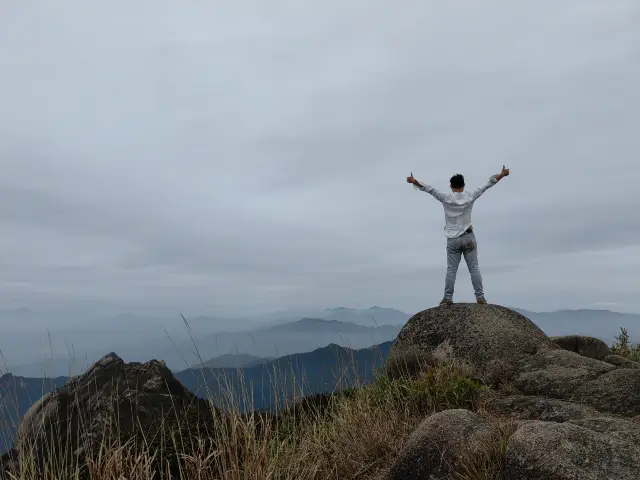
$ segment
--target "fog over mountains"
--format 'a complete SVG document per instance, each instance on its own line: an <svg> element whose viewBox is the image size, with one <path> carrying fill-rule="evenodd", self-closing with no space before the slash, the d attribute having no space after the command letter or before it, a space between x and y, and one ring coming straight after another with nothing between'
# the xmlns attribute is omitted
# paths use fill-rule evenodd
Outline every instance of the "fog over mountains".
<svg viewBox="0 0 640 480"><path fill-rule="evenodd" d="M257 317L225 318L204 316L184 317L157 317L127 314L90 318L71 327L69 319L60 322L61 314L53 314L51 321L45 321L45 314L25 309L18 311L5 311L1 313L0 348L5 359L0 371L9 371L17 375L31 377L76 375L108 352L114 351L128 361L146 361L152 358L165 360L173 371L192 367L219 355L241 353L263 358L272 358L314 350L332 344L358 349L392 340L410 315L391 308L372 307L367 309L339 308L320 310L278 312ZM39 325L52 325L48 330ZM53 328L62 323L64 328Z"/></svg>
<svg viewBox="0 0 640 480"><path fill-rule="evenodd" d="M378 306L365 309L335 308L284 311L251 317L228 318L205 316L185 317L187 323L177 314L172 317L135 314L124 314L101 317L71 318L59 312L48 314L25 309L0 311L0 347L3 357L0 371L27 377L50 377L76 375L107 353L115 350L125 360L143 362L153 358L164 359L172 370L178 371L193 367L221 356L243 354L258 359L269 359L311 351L332 344L358 349L392 340L411 314ZM595 336L612 343L621 326L627 328L632 338L640 338L640 315L602 310L560 310L552 312L533 312L515 308L537 324L549 335L580 334Z"/></svg>
<svg viewBox="0 0 640 480"><path fill-rule="evenodd" d="M560 310L552 312L533 312L515 308L518 311L534 322L549 336L572 335L572 334L593 336L602 339L610 344L615 341L615 337L619 332L621 327L625 327L636 342L640 341L640 314L614 312L609 310L593 310L589 309L571 310Z"/></svg>

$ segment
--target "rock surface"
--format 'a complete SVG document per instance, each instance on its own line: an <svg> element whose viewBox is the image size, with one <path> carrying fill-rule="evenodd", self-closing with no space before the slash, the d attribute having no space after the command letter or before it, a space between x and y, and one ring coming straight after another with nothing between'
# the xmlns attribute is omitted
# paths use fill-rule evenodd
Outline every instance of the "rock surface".
<svg viewBox="0 0 640 480"><path fill-rule="evenodd" d="M584 427L596 432L608 435L614 438L640 446L640 425L632 421L620 418L605 416L597 416L595 417L588 417L581 419L575 419L569 420L569 423Z"/></svg>
<svg viewBox="0 0 640 480"><path fill-rule="evenodd" d="M87 456L96 455L99 445L120 444L130 441L145 442L153 448L161 448L164 453L164 461L175 456L180 449L189 447L176 440L176 432L181 431L180 437L192 442L197 436L205 437L213 425L213 413L208 404L191 393L177 380L163 362L153 361L144 364L126 363L114 353L104 357L83 374L70 380L62 387L45 396L28 410L19 428L15 446L19 456L35 454L40 465L52 461L50 454L57 451L57 459L65 458L71 463L82 463ZM55 444L53 450L50 438Z"/></svg>
<svg viewBox="0 0 640 480"><path fill-rule="evenodd" d="M578 355L572 352L562 350L558 351L542 352L519 361L517 366L514 384L523 393L560 399L586 404L601 411L627 416L634 416L640 414L640 370L634 369L618 368L608 363Z"/></svg>
<svg viewBox="0 0 640 480"><path fill-rule="evenodd" d="M633 368L640 369L640 363L631 360L625 357L620 355L612 354L604 358L604 361L613 365L626 368Z"/></svg>
<svg viewBox="0 0 640 480"><path fill-rule="evenodd" d="M599 360L603 360L612 353L607 344L602 340L594 337L578 335L570 335L566 336L562 336L550 337L551 340L565 350L571 351L580 355Z"/></svg>
<svg viewBox="0 0 640 480"><path fill-rule="evenodd" d="M459 468L460 461L475 455L482 455L490 445L494 444L499 435L498 429L486 422L476 414L470 411L462 409L453 409L434 414L424 420L411 435L406 445L388 474L387 480L430 480L449 479Z"/></svg>
<svg viewBox="0 0 640 480"><path fill-rule="evenodd" d="M468 362L478 370L478 375L492 383L512 374L512 366L521 359L542 352L561 349L554 343L531 321L519 313L504 307L495 305L461 304L454 304L427 309L412 316L399 334L391 349L390 361L406 352L414 349L425 352L432 352L442 343L449 342L455 357Z"/></svg>
<svg viewBox="0 0 640 480"><path fill-rule="evenodd" d="M564 399L569 397L571 393L586 382L593 380L606 373L616 369L616 367L607 363L586 357L564 350L557 350L553 351L545 351L523 358L516 366L516 374L514 380L515 387L525 393L533 395L542 395L554 398Z"/></svg>
<svg viewBox="0 0 640 480"><path fill-rule="evenodd" d="M539 396L515 395L499 396L488 401L485 407L490 413L506 419L517 420L535 420L560 422L560 423L572 420L580 420L591 417L595 417L600 415L598 411L585 405Z"/></svg>
<svg viewBox="0 0 640 480"><path fill-rule="evenodd" d="M640 415L640 370L634 369L618 368L597 377L576 388L567 399L571 401L583 403L590 405L601 411L629 417Z"/></svg>
<svg viewBox="0 0 640 480"><path fill-rule="evenodd" d="M537 422L522 425L509 439L506 450L506 467L505 471L507 480L628 480L637 479L640 468L640 450L636 444L571 423Z"/></svg>

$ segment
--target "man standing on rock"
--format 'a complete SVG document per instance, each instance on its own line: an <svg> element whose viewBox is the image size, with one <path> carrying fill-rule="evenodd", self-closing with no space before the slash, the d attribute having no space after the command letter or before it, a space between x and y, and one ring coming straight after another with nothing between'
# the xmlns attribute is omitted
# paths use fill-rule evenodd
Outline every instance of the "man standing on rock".
<svg viewBox="0 0 640 480"><path fill-rule="evenodd" d="M472 209L475 202L484 192L510 173L504 166L499 174L494 175L482 186L472 191L464 191L465 183L463 175L459 174L454 175L450 180L451 193L440 192L432 186L416 180L411 173L406 182L413 184L417 189L430 194L444 205L445 216L445 235L447 239L447 267L444 297L440 303L442 305L452 304L457 271L463 254L469 270L477 303L487 304L484 294L481 275L478 264L477 243L471 220Z"/></svg>

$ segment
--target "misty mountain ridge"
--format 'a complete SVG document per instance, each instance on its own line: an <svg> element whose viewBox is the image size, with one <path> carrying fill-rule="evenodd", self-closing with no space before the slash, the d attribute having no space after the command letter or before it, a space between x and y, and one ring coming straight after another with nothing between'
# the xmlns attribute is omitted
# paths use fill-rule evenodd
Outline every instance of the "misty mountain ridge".
<svg viewBox="0 0 640 480"><path fill-rule="evenodd" d="M137 361L145 361L151 358L159 358L166 361L167 365L174 370L182 370L201 363L205 359L227 354L241 353L261 357L273 357L277 358L298 353L310 352L333 343L341 346L358 349L392 340L397 336L403 324L379 327L359 325L347 322L308 317L294 321L262 328L249 332L225 332L200 336L195 338L198 354L191 340L175 341L166 338L158 341L152 348L139 347L132 351L124 350L122 356Z"/></svg>
<svg viewBox="0 0 640 480"><path fill-rule="evenodd" d="M358 349L394 339L402 325L370 326L358 325L347 322L317 318L305 318L272 326L263 326L253 331L231 332L224 332L194 336L195 346L192 339L188 337L177 338L165 336L148 339L143 343L130 341L126 344L117 344L72 356L68 353L50 356L43 353L37 361L11 365L7 370L21 376L32 377L46 376L51 377L74 375L81 373L93 363L110 351L116 351L128 361L143 362L153 359L164 360L172 370L177 371L200 365L223 355L249 355L257 359L282 357L291 354L309 352L333 343L343 346Z"/></svg>
<svg viewBox="0 0 640 480"><path fill-rule="evenodd" d="M193 367L193 369L210 368L216 369L219 368L241 368L254 366L267 363L273 361L273 358L264 358L246 354L224 354L210 359L200 364Z"/></svg>
<svg viewBox="0 0 640 480"><path fill-rule="evenodd" d="M404 324L410 318L409 314L393 308L374 306L362 309L343 307L336 307L320 309L297 309L271 313L264 316L264 321L262 326L267 327L296 321L302 318L318 318L328 320L334 320L367 326Z"/></svg>
<svg viewBox="0 0 640 480"><path fill-rule="evenodd" d="M599 338L611 345L615 340L615 336L619 333L620 327L625 327L633 340L640 341L640 314L630 313L624 313L603 309L599 310L591 309L565 309L547 312L535 312L516 308L512 309L524 315L538 325L548 336L577 335L585 335Z"/></svg>
<svg viewBox="0 0 640 480"><path fill-rule="evenodd" d="M392 308L374 306L362 310L340 307L330 308L326 309L321 317L328 320L333 320L344 321L368 326L383 325L393 325L404 324L410 316L403 312Z"/></svg>
<svg viewBox="0 0 640 480"><path fill-rule="evenodd" d="M299 320L278 325L264 329L271 332L286 331L298 331L311 333L314 332L322 332L329 331L339 333L345 333L368 332L372 329L379 331L397 332L397 325L388 325L378 326L372 325L366 326L346 321L334 320L319 318L311 318L307 317Z"/></svg>

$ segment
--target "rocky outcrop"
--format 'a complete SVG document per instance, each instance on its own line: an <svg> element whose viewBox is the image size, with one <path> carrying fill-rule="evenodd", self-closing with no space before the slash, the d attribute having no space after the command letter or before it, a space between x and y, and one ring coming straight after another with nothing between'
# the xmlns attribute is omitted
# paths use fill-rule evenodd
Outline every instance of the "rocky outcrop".
<svg viewBox="0 0 640 480"><path fill-rule="evenodd" d="M490 384L512 383L517 390L525 394L586 404L600 411L627 416L640 415L640 369L623 368L561 348L553 342L532 322L520 314L507 308L493 305L455 304L428 309L413 316L401 331L391 350L389 362L407 351L433 352L442 343L450 345L454 357L469 363L476 369L476 375Z"/></svg>
<svg viewBox="0 0 640 480"><path fill-rule="evenodd" d="M460 463L473 457L488 455L488 449L497 442L500 432L496 427L489 424L476 414L465 409L454 409L437 413L427 418L411 435L406 445L387 476L387 480L431 480L448 479L461 468Z"/></svg>
<svg viewBox="0 0 640 480"><path fill-rule="evenodd" d="M561 349L554 343L531 321L519 313L498 305L455 304L425 310L414 315L402 329L392 347L389 362L409 351L433 352L441 343L448 342L455 357L470 363L478 371L478 375L492 383L513 374L513 365L522 359L540 352Z"/></svg>
<svg viewBox="0 0 640 480"><path fill-rule="evenodd" d="M640 450L636 444L623 440L608 433L603 433L572 423L536 422L522 425L511 436L507 444L505 470L507 480L628 480L637 479L640 468Z"/></svg>
<svg viewBox="0 0 640 480"><path fill-rule="evenodd" d="M406 445L385 477L388 480L434 480L458 478L462 473L464 478L503 478L510 480L636 480L640 466L640 425L625 419L606 416L587 416L594 412L586 408L581 411L564 410L571 416L586 417L564 421L566 415L557 416L558 422L532 420L512 422L514 429L502 428L470 411L457 409L444 411L430 416L410 435ZM523 402L521 398L512 398L516 406L527 403L532 406L535 402ZM556 408L566 408L559 402L552 402Z"/></svg>
<svg viewBox="0 0 640 480"><path fill-rule="evenodd" d="M608 363L584 357L569 351L560 350L539 353L523 359L517 364L514 385L523 393L548 397L586 404L602 411L627 416L640 415L640 370L634 369L618 368Z"/></svg>
<svg viewBox="0 0 640 480"><path fill-rule="evenodd" d="M558 350L538 353L524 358L515 365L514 383L517 388L523 392L533 395L542 395L554 398L568 398L572 392L585 383L617 368L607 363L586 357L564 350Z"/></svg>
<svg viewBox="0 0 640 480"><path fill-rule="evenodd" d="M508 480L636 479L640 470L640 387L640 369L623 357L613 355L603 341L589 337L572 336L550 339L529 320L516 312L494 305L457 304L429 309L414 315L403 329L392 347L390 358L408 351L432 353L442 344L449 345L454 358L472 365L478 377L492 384L508 384L511 395L493 391L483 404L487 425L481 418L454 412L453 419L467 419L468 425L485 425L478 432L496 431L492 424L508 423L516 429L508 439L502 458L493 458ZM426 433L423 425L414 433L392 472L401 472L389 478L445 478L456 473L454 459L445 463L454 469L447 470L434 460L437 450L430 441L433 436L449 447L447 451L475 455L466 449L465 434L450 418L437 414L424 422L433 433Z"/></svg>
<svg viewBox="0 0 640 480"><path fill-rule="evenodd" d="M594 337L578 335L570 335L566 336L562 336L550 337L551 340L563 349L576 353L583 356L599 360L605 360L607 356L611 355L611 351L607 344L602 340Z"/></svg>
<svg viewBox="0 0 640 480"><path fill-rule="evenodd" d="M114 353L104 357L83 374L70 380L62 387L46 395L31 407L23 419L19 428L15 446L19 459L24 455L35 457L40 467L50 462L64 460L68 462L70 470L73 464L83 464L87 457L97 455L101 446L120 445L144 445L152 450L163 452L163 462L175 463L177 455L192 446L183 442L194 442L198 438L208 438L214 423L214 413L208 404L191 393L177 380L163 362L153 361L144 364L126 363Z"/></svg>
<svg viewBox="0 0 640 480"><path fill-rule="evenodd" d="M578 402L590 405L601 411L629 417L640 415L640 370L632 369L618 368L590 380L573 391L567 398L571 401Z"/></svg>

